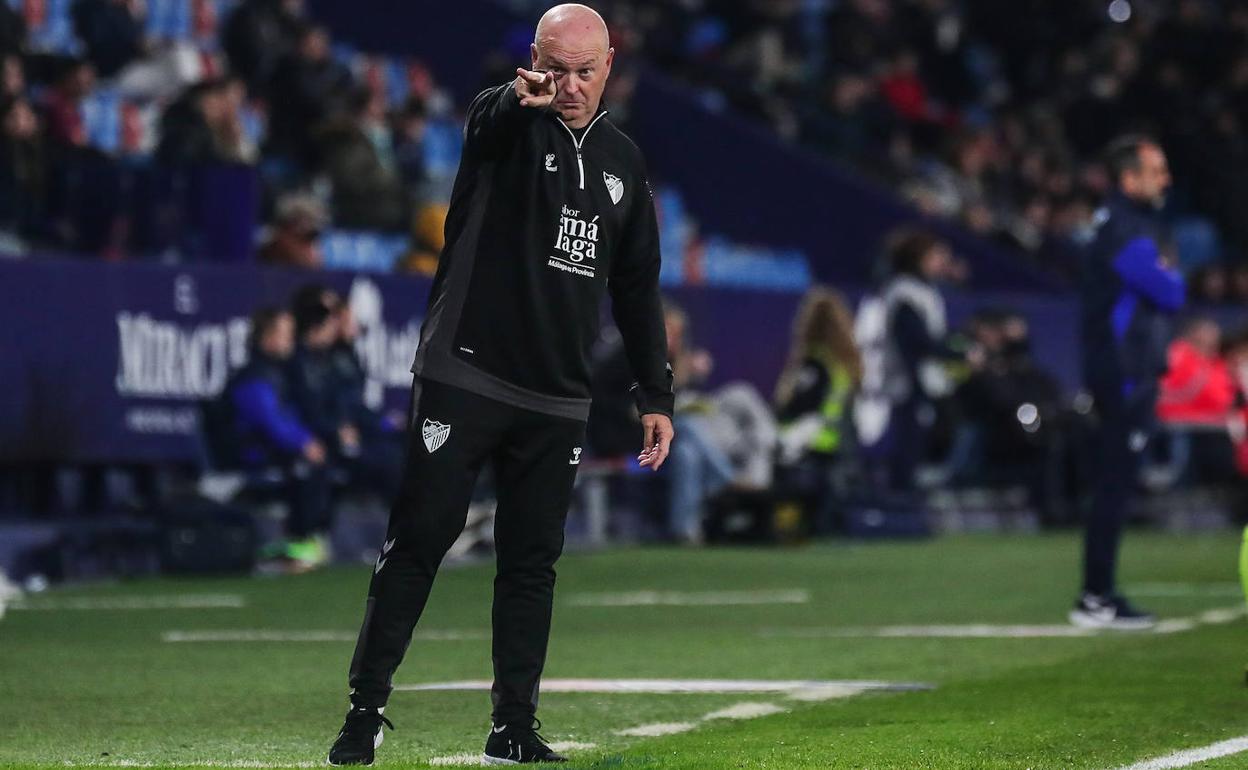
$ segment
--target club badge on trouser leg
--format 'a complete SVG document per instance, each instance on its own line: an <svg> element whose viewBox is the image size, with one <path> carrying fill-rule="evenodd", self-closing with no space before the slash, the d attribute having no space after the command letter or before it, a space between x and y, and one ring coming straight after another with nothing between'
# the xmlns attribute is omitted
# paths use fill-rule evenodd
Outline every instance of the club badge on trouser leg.
<svg viewBox="0 0 1248 770"><path fill-rule="evenodd" d="M429 419L425 419L422 425L422 435L423 441L428 453L432 454L445 444L449 437L451 429L450 424L445 424Z"/></svg>

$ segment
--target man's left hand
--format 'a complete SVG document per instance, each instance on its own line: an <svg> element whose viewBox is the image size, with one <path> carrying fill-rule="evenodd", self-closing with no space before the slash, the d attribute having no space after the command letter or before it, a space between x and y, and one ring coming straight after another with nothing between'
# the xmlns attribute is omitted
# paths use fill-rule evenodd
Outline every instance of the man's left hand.
<svg viewBox="0 0 1248 770"><path fill-rule="evenodd" d="M640 467L647 468L657 471L668 455L671 443L675 434L671 419L663 414L652 413L642 415L641 419L644 433L642 451L638 457Z"/></svg>

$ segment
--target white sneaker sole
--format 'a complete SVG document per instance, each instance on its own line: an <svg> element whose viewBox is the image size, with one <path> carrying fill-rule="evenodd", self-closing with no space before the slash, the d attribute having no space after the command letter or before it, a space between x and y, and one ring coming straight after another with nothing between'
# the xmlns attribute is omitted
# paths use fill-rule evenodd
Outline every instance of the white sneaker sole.
<svg viewBox="0 0 1248 770"><path fill-rule="evenodd" d="M518 765L519 761L496 757L491 756L483 753L481 763L484 766Z"/></svg>
<svg viewBox="0 0 1248 770"><path fill-rule="evenodd" d="M1069 615L1069 622L1076 627L1087 629L1129 631L1146 631L1155 627L1158 622L1154 619L1149 618L1137 619L1123 619L1119 618L1105 619L1077 610L1072 610Z"/></svg>

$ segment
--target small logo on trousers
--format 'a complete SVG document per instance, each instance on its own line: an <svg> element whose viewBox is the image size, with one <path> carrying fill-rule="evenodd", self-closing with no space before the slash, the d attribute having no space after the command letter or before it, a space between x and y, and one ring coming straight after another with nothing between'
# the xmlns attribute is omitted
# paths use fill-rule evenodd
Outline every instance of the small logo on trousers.
<svg viewBox="0 0 1248 770"><path fill-rule="evenodd" d="M383 544L382 548L375 567L375 574L378 574L385 564L389 553L395 544L396 539L390 539Z"/></svg>
<svg viewBox="0 0 1248 770"><path fill-rule="evenodd" d="M431 454L443 446L449 437L451 426L433 420L425 419L422 425L422 434L423 440L428 452Z"/></svg>

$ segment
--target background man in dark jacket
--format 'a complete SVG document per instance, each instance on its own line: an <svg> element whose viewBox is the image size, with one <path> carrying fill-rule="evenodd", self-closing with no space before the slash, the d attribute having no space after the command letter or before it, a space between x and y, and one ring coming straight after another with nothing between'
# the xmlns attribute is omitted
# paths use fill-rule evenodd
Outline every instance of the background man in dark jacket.
<svg viewBox="0 0 1248 770"><path fill-rule="evenodd" d="M1083 286L1083 348L1085 381L1094 398L1099 420L1098 464L1092 511L1088 512L1085 544L1083 593L1070 614L1071 623L1086 627L1149 628L1156 619L1134 607L1115 591L1116 556L1131 492L1138 483L1139 458L1145 447L1156 404L1158 382L1166 368L1166 350L1170 335L1169 318L1184 305L1185 287L1181 275L1163 255L1158 215L1171 180L1164 151L1154 140L1131 135L1115 141L1106 155L1116 188L1097 217L1099 228L1086 258Z"/></svg>

